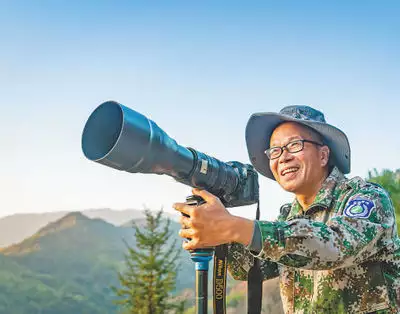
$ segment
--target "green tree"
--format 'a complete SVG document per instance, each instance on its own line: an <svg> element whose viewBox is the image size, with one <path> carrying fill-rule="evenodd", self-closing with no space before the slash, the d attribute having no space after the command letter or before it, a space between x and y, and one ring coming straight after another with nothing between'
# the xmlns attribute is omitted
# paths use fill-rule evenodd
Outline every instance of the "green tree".
<svg viewBox="0 0 400 314"><path fill-rule="evenodd" d="M118 277L120 282L121 288L113 288L119 298L115 304L121 305L125 313L148 314L161 314L175 312L181 312L183 306L182 301L178 304L171 302L171 295L175 288L176 276L178 269L179 257L181 250L176 247L176 239L171 241L170 219L163 219L162 210L154 214L146 208L144 212L146 217L145 225L141 227L134 223L132 224L135 229L136 248L127 245L128 252L125 256L125 260L126 268L124 272L119 272Z"/></svg>
<svg viewBox="0 0 400 314"><path fill-rule="evenodd" d="M395 210L396 216L396 220L398 227L399 232L400 230L400 169L395 170L397 171L392 171L388 169L385 169L379 172L375 169L371 170L373 171L369 171L367 180L378 184L382 186L389 194L392 200Z"/></svg>

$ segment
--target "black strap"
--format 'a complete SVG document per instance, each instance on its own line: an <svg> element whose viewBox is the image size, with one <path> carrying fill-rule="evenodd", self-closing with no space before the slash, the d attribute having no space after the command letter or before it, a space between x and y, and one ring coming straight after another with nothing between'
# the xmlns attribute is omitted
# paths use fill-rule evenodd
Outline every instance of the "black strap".
<svg viewBox="0 0 400 314"><path fill-rule="evenodd" d="M226 314L226 290L227 268L228 244L224 244L219 246L215 247L213 276L213 303L214 314ZM262 274L260 264L260 260L256 258L253 265L250 269L248 275L248 314L260 314L262 307ZM259 220L260 216L260 211L259 200L257 204L256 220Z"/></svg>
<svg viewBox="0 0 400 314"><path fill-rule="evenodd" d="M262 307L262 274L260 266L260 260L255 257L253 266L250 269L248 275L248 304L247 308L248 310L248 314L260 314ZM260 216L260 205L258 200L257 207L256 220L259 220Z"/></svg>
<svg viewBox="0 0 400 314"><path fill-rule="evenodd" d="M227 269L227 265L228 245L224 244L219 246L215 247L214 259L213 280L213 286L214 314L226 314L226 289Z"/></svg>

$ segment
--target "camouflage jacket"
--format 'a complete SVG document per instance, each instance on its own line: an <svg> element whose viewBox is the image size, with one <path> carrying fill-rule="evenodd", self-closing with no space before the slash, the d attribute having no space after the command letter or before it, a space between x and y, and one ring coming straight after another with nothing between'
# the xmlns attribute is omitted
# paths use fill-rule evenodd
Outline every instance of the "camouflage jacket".
<svg viewBox="0 0 400 314"><path fill-rule="evenodd" d="M230 245L228 260L228 268L231 275L237 280L246 280L248 271L253 263L254 258L260 258L264 280L280 276L280 289L285 313L400 313L400 241L397 234L393 205L387 193L379 186L366 182L358 177L349 180L335 167L319 191L313 204L304 212L297 201L282 207L278 220L273 222L263 221L257 222L260 228L263 246L260 254L253 254L245 247L236 243Z"/></svg>

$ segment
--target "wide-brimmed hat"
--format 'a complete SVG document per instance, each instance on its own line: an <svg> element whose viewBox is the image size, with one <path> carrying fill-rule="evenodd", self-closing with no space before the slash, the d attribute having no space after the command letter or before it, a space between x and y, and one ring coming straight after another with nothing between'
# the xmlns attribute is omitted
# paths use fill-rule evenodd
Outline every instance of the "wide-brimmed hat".
<svg viewBox="0 0 400 314"><path fill-rule="evenodd" d="M285 107L278 113L269 112L261 113L256 113L251 116L246 127L246 140L249 157L252 164L258 172L267 177L275 180L269 166L269 160L264 152L269 146L271 134L277 126L284 122L295 122L308 127L319 133L323 138L324 143L330 148L330 162L334 165L338 167L341 172L345 174L350 172L350 147L348 139L344 132L337 128L327 123L323 113L311 107L302 105L294 105Z"/></svg>

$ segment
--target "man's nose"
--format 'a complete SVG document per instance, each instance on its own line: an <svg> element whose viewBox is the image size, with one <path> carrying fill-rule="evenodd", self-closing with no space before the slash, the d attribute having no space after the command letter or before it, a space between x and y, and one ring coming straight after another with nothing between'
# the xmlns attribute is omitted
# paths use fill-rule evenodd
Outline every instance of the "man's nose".
<svg viewBox="0 0 400 314"><path fill-rule="evenodd" d="M286 147L284 147L281 155L279 158L279 162L282 163L283 163L289 160L294 156L289 152L288 151Z"/></svg>

